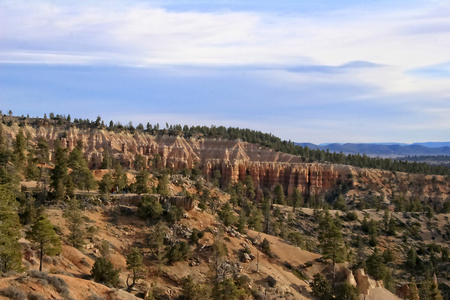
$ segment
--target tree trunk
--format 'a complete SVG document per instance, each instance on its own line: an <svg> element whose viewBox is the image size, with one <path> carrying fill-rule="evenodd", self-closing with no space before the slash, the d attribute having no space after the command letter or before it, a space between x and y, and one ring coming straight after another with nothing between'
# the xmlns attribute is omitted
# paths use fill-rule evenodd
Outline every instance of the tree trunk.
<svg viewBox="0 0 450 300"><path fill-rule="evenodd" d="M43 260L44 251L43 242L41 242L40 245L40 262L39 271L42 272Z"/></svg>

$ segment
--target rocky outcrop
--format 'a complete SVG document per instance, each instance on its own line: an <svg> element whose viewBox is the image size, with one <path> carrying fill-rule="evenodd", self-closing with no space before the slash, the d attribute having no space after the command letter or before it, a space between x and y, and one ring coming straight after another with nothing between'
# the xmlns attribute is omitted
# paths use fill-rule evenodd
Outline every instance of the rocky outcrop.
<svg viewBox="0 0 450 300"><path fill-rule="evenodd" d="M222 173L222 183L233 182L244 179L247 175L251 176L256 187L265 187L270 188L277 184L281 184L289 195L296 188L300 189L305 195L314 192L318 192L331 189L338 183L348 180L348 175L356 172L355 168L349 166L313 163L305 163L301 157L278 152L265 147L236 140L196 138L185 139L181 137L167 136L153 136L138 132L132 134L128 132L115 133L110 131L97 129L83 130L74 126L68 127L49 126L44 123L35 128L28 126L23 127L24 133L31 137L30 143L37 143L38 138L45 138L52 150L55 140L60 140L62 146L70 151L77 145L77 141L82 141L85 155L92 169L99 168L107 151L126 168L133 168L136 156L141 154L147 167L151 169L152 159L159 155L161 159L159 163L162 167L177 169L193 168L197 162L201 168L203 173L210 178L216 169ZM19 129L15 124L6 131L13 138Z"/></svg>
<svg viewBox="0 0 450 300"><path fill-rule="evenodd" d="M358 287L362 295L369 295L369 291L378 287L384 287L382 281L377 281L373 279L366 275L363 269L358 269L354 271L354 277L356 281Z"/></svg>

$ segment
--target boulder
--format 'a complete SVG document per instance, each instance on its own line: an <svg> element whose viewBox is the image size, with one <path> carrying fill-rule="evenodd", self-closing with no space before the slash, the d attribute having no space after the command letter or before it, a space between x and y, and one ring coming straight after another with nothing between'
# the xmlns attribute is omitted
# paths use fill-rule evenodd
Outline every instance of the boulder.
<svg viewBox="0 0 450 300"><path fill-rule="evenodd" d="M267 284L268 282L269 287L275 287L277 283L277 280L271 276L269 274L266 279Z"/></svg>

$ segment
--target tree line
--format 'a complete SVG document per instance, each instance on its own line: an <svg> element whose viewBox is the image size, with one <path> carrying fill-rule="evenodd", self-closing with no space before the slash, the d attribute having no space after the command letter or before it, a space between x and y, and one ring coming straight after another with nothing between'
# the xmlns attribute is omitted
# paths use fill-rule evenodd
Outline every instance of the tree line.
<svg viewBox="0 0 450 300"><path fill-rule="evenodd" d="M163 127L158 123L154 125L148 122L145 127L141 122L135 127L131 121L124 125L119 122L110 121L107 126L99 115L95 120L72 118L68 116L50 113L50 119L45 115L43 119L58 125L75 126L81 128L94 129L94 128L110 130L116 132L127 131L131 133L140 132L158 136L168 135L171 136L183 136L184 138L199 137L219 138L232 140L239 139L246 142L258 144L285 153L301 156L305 162L314 162L344 164L362 168L372 168L390 171L423 174L446 175L450 175L450 167L443 165L433 165L423 162L413 161L413 162L403 159L397 159L374 157L370 157L364 154L348 154L333 152L328 150L312 149L306 146L301 146L290 140L286 141L270 133L236 127L213 126L191 126L178 124L170 125L167 123ZM28 124L33 125L40 118L16 117L20 125ZM7 125L12 125L12 120L5 116L3 116L3 123Z"/></svg>

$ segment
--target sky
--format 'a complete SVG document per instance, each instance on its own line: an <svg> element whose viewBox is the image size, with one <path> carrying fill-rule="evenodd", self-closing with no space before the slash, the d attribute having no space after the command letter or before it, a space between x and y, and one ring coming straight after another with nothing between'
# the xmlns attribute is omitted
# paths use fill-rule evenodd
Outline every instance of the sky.
<svg viewBox="0 0 450 300"><path fill-rule="evenodd" d="M362 143L393 142L404 143L450 141L450 1L390 0L357 1L319 0L312 1L292 0L229 1L225 0L122 0L71 1L49 0L0 0L0 109L5 113L11 109L14 115L42 116L51 112L76 118L95 119L99 116L106 122L166 124L230 126L257 130L273 134L287 140L316 143L345 142Z"/></svg>

